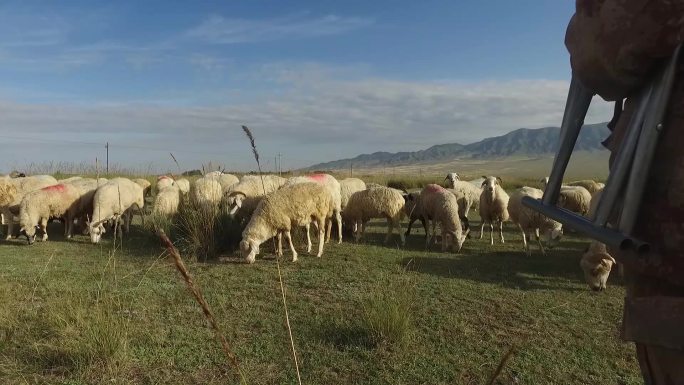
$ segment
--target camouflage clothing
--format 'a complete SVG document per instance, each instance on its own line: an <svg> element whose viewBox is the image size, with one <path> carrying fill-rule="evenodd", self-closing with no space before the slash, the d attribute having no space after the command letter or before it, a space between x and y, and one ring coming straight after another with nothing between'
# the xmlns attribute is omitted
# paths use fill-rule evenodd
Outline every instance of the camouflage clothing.
<svg viewBox="0 0 684 385"><path fill-rule="evenodd" d="M623 324L623 338L636 343L638 358L646 384L684 384L684 67L680 64L665 118L665 128L658 145L634 235L650 243L659 257L625 264L625 278L627 286ZM566 36L566 45L571 55L571 63L574 73L584 85L607 100L627 100L610 140L606 144L611 151L611 163L621 142L635 106L632 97L651 79L655 69L670 57L684 35L684 0L578 0L575 14L569 24ZM684 55L679 62L684 63Z"/></svg>

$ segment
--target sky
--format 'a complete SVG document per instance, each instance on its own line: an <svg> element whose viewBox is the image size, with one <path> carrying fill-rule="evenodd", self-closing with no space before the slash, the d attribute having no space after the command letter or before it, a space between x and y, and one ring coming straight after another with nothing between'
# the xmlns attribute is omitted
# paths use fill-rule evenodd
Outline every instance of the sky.
<svg viewBox="0 0 684 385"><path fill-rule="evenodd" d="M563 43L565 29L575 7L573 0L501 1L481 0L415 1L277 1L35 1L2 1L0 8L0 170L23 169L32 164L91 164L105 159L105 143L109 143L109 163L132 169L158 172L178 169L169 153L173 153L181 169L195 169L212 160L233 171L255 169L255 163L241 124L252 129L264 170L274 169L274 157L280 153L283 170L378 151L413 151L444 143L469 143L523 127L532 128L560 125L570 75L569 58ZM596 103L587 117L588 124L609 120L611 109L606 103Z"/></svg>

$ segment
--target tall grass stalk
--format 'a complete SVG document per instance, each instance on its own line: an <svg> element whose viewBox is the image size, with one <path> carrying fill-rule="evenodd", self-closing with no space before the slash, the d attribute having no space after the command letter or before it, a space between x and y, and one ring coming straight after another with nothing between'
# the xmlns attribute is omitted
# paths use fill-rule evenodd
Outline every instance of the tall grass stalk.
<svg viewBox="0 0 684 385"><path fill-rule="evenodd" d="M281 293L285 316L286 326L288 331L298 382L300 385L302 384L295 345L289 318L285 288L283 281L280 265L280 259L278 256L276 259L278 275ZM251 147L258 169L262 184L264 195L266 195L266 190L261 169L258 152L255 144L255 140L248 126L242 125L242 128L249 140Z"/></svg>

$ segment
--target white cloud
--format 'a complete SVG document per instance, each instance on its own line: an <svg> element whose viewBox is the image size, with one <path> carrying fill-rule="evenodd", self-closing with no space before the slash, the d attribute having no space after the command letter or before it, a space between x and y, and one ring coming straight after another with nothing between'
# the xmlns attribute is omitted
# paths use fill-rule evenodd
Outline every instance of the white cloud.
<svg viewBox="0 0 684 385"><path fill-rule="evenodd" d="M330 15L315 17L301 14L277 18L267 19L239 19L227 18L217 15L211 16L199 25L187 32L187 37L214 44L227 44L257 42L316 37L340 34L366 27L373 24L373 20L359 17L345 17Z"/></svg>
<svg viewBox="0 0 684 385"><path fill-rule="evenodd" d="M140 146L156 150L144 152L132 150L125 162L154 161L170 165L167 151L177 151L195 165L221 154L221 159L242 168L252 166L239 125L246 124L253 129L266 159L273 158L269 154L282 152L290 165L296 167L371 151L417 150L435 144L452 142L467 143L522 127L534 128L560 125L568 86L566 81L544 80L529 80L470 82L415 82L368 78L345 80L321 77L319 72L311 83L305 74L295 76L290 72L286 79L297 79L297 87L288 87L284 95L276 97L263 96L254 103L204 107L176 106L167 104L117 103L91 105L42 105L0 101L0 114L3 118L1 134L10 135L78 139L82 141L103 143L108 140L123 149L127 146ZM591 123L609 120L612 110L609 104L597 101L586 121ZM80 156L79 152L56 153L43 143L34 145L47 150L36 152L42 156L69 159ZM11 160L11 152L2 158Z"/></svg>

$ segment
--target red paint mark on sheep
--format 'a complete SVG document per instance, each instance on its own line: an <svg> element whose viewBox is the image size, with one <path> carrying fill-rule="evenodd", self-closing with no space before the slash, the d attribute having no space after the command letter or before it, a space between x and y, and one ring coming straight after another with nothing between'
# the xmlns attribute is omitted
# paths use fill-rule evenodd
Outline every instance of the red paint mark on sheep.
<svg viewBox="0 0 684 385"><path fill-rule="evenodd" d="M428 191L432 192L436 192L444 190L444 188L443 187L436 184L429 184L424 188Z"/></svg>
<svg viewBox="0 0 684 385"><path fill-rule="evenodd" d="M327 175L325 174L315 174L308 176L308 178L319 183L324 181L326 179Z"/></svg>
<svg viewBox="0 0 684 385"><path fill-rule="evenodd" d="M64 184L59 184L55 185L49 186L42 188L43 191L48 191L61 192L65 191L66 188Z"/></svg>

